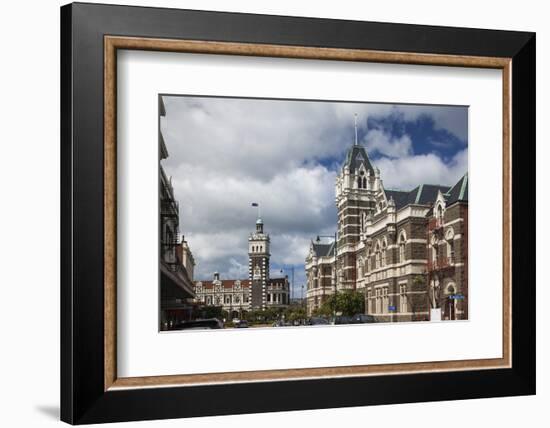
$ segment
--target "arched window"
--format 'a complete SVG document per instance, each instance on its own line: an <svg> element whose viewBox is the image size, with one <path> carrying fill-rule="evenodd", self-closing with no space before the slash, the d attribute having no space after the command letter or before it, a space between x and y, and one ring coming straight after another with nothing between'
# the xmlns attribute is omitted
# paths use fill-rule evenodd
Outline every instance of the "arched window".
<svg viewBox="0 0 550 428"><path fill-rule="evenodd" d="M446 254L449 264L453 264L455 261L455 256L454 235L454 230L452 227L448 227L445 234L446 244L446 250L447 254Z"/></svg>
<svg viewBox="0 0 550 428"><path fill-rule="evenodd" d="M383 267L386 266L387 259L386 257L387 251L386 246L386 242L384 241L382 245L381 260L381 264Z"/></svg>
<svg viewBox="0 0 550 428"><path fill-rule="evenodd" d="M382 312L382 290L379 288L378 287L375 291L376 298L375 301L375 312L379 314L380 313Z"/></svg>
<svg viewBox="0 0 550 428"><path fill-rule="evenodd" d="M446 242L447 255L448 261L450 264L454 263L455 254L454 245L454 240L452 239Z"/></svg>
<svg viewBox="0 0 550 428"><path fill-rule="evenodd" d="M407 285L402 283L399 287L400 295L400 312L403 313L408 312L408 302L407 289Z"/></svg>
<svg viewBox="0 0 550 428"><path fill-rule="evenodd" d="M378 269L380 266L380 244L381 243L377 242L375 250L375 269Z"/></svg>
<svg viewBox="0 0 550 428"><path fill-rule="evenodd" d="M367 181L366 177L363 177L362 182L362 186L365 190L367 187Z"/></svg>
<svg viewBox="0 0 550 428"><path fill-rule="evenodd" d="M440 223L444 222L443 221L443 209L441 204L439 204L436 210L437 221Z"/></svg>
<svg viewBox="0 0 550 428"><path fill-rule="evenodd" d="M449 282L446 287L445 290L445 294L451 295L456 293L456 290L455 285L453 282Z"/></svg>
<svg viewBox="0 0 550 428"><path fill-rule="evenodd" d="M401 263L405 262L405 251L406 237L404 232L403 231L400 235L398 244L399 246L399 262Z"/></svg>
<svg viewBox="0 0 550 428"><path fill-rule="evenodd" d="M362 187L362 179L363 178L359 177L357 179L357 185L360 190Z"/></svg>

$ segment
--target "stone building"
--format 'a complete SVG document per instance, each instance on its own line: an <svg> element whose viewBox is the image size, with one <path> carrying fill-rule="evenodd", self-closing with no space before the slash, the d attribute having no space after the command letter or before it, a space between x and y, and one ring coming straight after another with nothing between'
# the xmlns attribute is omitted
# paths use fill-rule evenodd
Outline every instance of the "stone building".
<svg viewBox="0 0 550 428"><path fill-rule="evenodd" d="M160 296L160 330L165 330L182 321L190 319L193 310L192 303L195 296L193 284L193 271L195 263L192 253L186 241L180 234L180 226L179 205L175 197L171 181L167 176L161 162L169 156L162 134L159 131L159 197L160 201L159 224L160 252L159 256ZM160 96L158 105L162 116L164 113L164 105Z"/></svg>
<svg viewBox="0 0 550 428"><path fill-rule="evenodd" d="M248 267L249 279L252 283L252 289L251 296L252 302L252 307L257 308L265 309L267 305L267 285L269 281L270 267L270 239L269 235L264 233L263 228L263 221L259 216L256 222L256 230L248 236L248 252L249 258Z"/></svg>
<svg viewBox="0 0 550 428"><path fill-rule="evenodd" d="M220 306L231 314L231 318L240 317L250 310L264 310L268 308L286 308L289 304L289 297L290 285L287 276L276 278L270 278L270 235L264 232L264 225L262 219L258 217L255 230L248 236L248 254L249 258L248 267L248 279L221 279L219 274L215 272L213 281L199 281L195 282L196 302L208 306Z"/></svg>
<svg viewBox="0 0 550 428"><path fill-rule="evenodd" d="M336 179L337 237L336 245L312 241L306 258L307 298L308 313L319 307L330 294L344 290L357 290L365 295L365 312L374 315L378 321L399 321L426 320L441 313L442 319L467 319L468 269L467 233L468 211L468 178L467 173L453 186L422 184L409 191L385 190L378 168L374 167L364 147L356 143L348 151L340 173Z"/></svg>
<svg viewBox="0 0 550 428"><path fill-rule="evenodd" d="M319 241L311 243L305 266L306 272L307 287L306 296L306 305L309 316L315 309L319 309L328 296L334 293L335 282L333 274L335 265L335 246L334 242L326 244Z"/></svg>
<svg viewBox="0 0 550 428"><path fill-rule="evenodd" d="M228 312L230 318L242 318L251 308L251 281L247 280L221 280L219 273L216 272L212 281L197 281L195 285L196 301L205 306L217 306Z"/></svg>

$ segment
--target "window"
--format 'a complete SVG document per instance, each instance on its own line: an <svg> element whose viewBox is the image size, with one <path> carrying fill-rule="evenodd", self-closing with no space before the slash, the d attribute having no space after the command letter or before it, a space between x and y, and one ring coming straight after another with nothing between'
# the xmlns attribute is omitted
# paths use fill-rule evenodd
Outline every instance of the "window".
<svg viewBox="0 0 550 428"><path fill-rule="evenodd" d="M385 245L382 250L381 257L381 264L382 266L386 266L386 250Z"/></svg>
<svg viewBox="0 0 550 428"><path fill-rule="evenodd" d="M404 313L408 312L408 301L407 290L407 286L406 284L402 284L401 286L400 284L400 313Z"/></svg>
<svg viewBox="0 0 550 428"><path fill-rule="evenodd" d="M383 312L386 313L387 313L389 304L388 291L388 287L384 287L382 291L383 293L383 303L382 301L383 308Z"/></svg>
<svg viewBox="0 0 550 428"><path fill-rule="evenodd" d="M450 264L453 264L455 260L454 259L455 255L454 244L454 239L450 239L452 240L447 241L447 256Z"/></svg>
<svg viewBox="0 0 550 428"><path fill-rule="evenodd" d="M367 313L370 314L372 313L372 292L373 291L369 290L367 292Z"/></svg>
<svg viewBox="0 0 550 428"><path fill-rule="evenodd" d="M367 271L371 272L371 255L370 252L367 258Z"/></svg>
<svg viewBox="0 0 550 428"><path fill-rule="evenodd" d="M399 242L399 262L401 263L405 262L405 249L406 239L405 234L403 231L400 235Z"/></svg>
<svg viewBox="0 0 550 428"><path fill-rule="evenodd" d="M381 313L382 311L382 302L381 291L383 291L379 288L375 290L376 298L376 313Z"/></svg>

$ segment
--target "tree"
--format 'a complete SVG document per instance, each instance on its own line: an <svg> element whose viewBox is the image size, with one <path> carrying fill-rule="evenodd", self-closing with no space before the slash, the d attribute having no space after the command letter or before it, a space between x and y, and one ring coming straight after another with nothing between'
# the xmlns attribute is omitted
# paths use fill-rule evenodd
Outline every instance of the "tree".
<svg viewBox="0 0 550 428"><path fill-rule="evenodd" d="M200 313L200 317L203 318L216 318L221 320L223 317L223 311L221 306L206 306L201 308Z"/></svg>
<svg viewBox="0 0 550 428"><path fill-rule="evenodd" d="M363 293L346 289L345 291L341 291L334 295L329 296L323 303L320 309L316 311L318 316L319 315L331 316L335 313L347 316L352 316L358 313L364 313L365 302Z"/></svg>
<svg viewBox="0 0 550 428"><path fill-rule="evenodd" d="M291 322L303 320L307 318L306 309L300 306L293 306L288 308L287 308L284 313L285 319L286 320Z"/></svg>

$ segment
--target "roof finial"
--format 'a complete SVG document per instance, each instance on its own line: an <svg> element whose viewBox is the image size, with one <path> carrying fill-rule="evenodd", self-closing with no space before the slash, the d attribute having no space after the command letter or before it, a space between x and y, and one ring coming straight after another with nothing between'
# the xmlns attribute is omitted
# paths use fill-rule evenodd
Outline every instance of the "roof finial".
<svg viewBox="0 0 550 428"><path fill-rule="evenodd" d="M357 122L357 113L354 114L355 130L355 141L354 145L358 145L358 139Z"/></svg>

